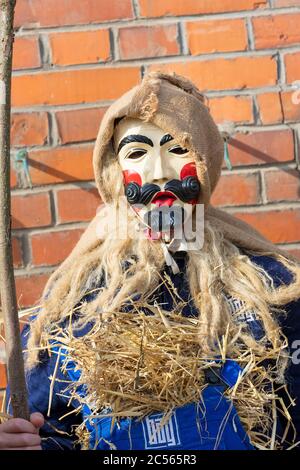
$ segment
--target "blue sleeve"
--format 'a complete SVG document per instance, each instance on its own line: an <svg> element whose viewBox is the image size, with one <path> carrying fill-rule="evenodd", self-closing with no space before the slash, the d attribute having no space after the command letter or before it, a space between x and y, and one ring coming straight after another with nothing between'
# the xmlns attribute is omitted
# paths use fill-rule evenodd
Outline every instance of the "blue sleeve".
<svg viewBox="0 0 300 470"><path fill-rule="evenodd" d="M49 399L51 379L54 373L57 357L56 355L49 356L47 352L43 352L40 356L40 361L38 365L30 371L26 373L26 380L28 392L29 404L30 413L35 412L39 412L43 414L45 418L45 425L41 428L40 433L42 440L42 446L43 450L73 450L77 449L76 438L74 435L74 427L82 422L81 414L76 412L70 413L78 408L78 403L73 403L69 404L69 399L64 391L67 385L67 377L63 375L59 367L57 368L56 379L54 385L49 416L48 415ZM22 344L23 350L26 349L29 330L29 325L23 329L22 336ZM7 392L7 409L11 414L9 386ZM62 417L67 414L68 416Z"/></svg>
<svg viewBox="0 0 300 470"><path fill-rule="evenodd" d="M279 322L283 333L287 338L290 357L289 364L286 373L286 379L288 391L295 403L295 406L290 406L290 402L286 394L282 388L279 393L286 406L289 406L288 411L290 413L295 430L291 426L287 435L285 447L288 447L290 443L300 441L300 290L299 292L299 299L290 303L284 307L286 314L280 316ZM265 256L256 256L251 259L257 264L265 269L273 280L275 287L282 285L289 285L292 281L293 277L292 273L288 271L286 267L273 258ZM278 416L284 431L287 423L283 416Z"/></svg>
<svg viewBox="0 0 300 470"><path fill-rule="evenodd" d="M296 437L291 427L287 437L287 442L293 442L291 441L300 442L300 300L288 304L285 308L287 315L282 319L281 324L282 330L288 341L288 344L290 356L290 360L286 375L287 386L289 393L295 402L295 406L292 406L288 409L292 419L293 424L295 428ZM288 404L287 396L282 391L282 399Z"/></svg>

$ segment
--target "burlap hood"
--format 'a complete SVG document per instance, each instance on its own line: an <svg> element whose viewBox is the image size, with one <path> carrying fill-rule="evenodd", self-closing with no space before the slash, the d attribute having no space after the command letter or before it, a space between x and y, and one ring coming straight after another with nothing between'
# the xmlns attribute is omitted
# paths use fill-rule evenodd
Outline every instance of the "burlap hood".
<svg viewBox="0 0 300 470"><path fill-rule="evenodd" d="M215 187L220 175L223 158L223 140L204 103L204 98L192 83L181 77L157 73L152 73L145 77L140 85L134 88L120 98L109 108L102 121L94 150L94 169L96 181L103 202L111 202L117 195L112 192L112 187L124 188L115 182L122 179L120 167L116 165L113 182L108 181L109 177L105 170L116 158L112 146L112 140L116 119L126 116L151 122L173 136L176 142L187 148L194 154L197 167L198 176L201 183L201 191L200 202L208 204L211 192Z"/></svg>
<svg viewBox="0 0 300 470"><path fill-rule="evenodd" d="M173 136L176 142L190 150L194 154L201 191L199 202L204 204L206 217L214 226L221 230L225 238L241 248L258 253L272 254L277 253L289 258L288 254L267 240L252 227L221 210L212 207L209 202L212 193L215 188L221 173L224 151L223 139L204 102L204 97L191 81L181 76L154 72L146 76L139 85L130 90L112 104L104 116L100 126L93 154L93 162L96 183L101 197L104 203L109 203L119 196L124 194L122 173L112 142L112 138L117 120L125 116L140 119L151 122ZM66 261L70 262L74 256L78 256L96 241L96 216Z"/></svg>

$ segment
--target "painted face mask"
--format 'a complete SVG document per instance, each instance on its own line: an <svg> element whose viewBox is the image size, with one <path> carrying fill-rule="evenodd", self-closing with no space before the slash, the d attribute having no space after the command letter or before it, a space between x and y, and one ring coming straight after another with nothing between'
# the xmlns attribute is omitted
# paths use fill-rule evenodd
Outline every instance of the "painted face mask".
<svg viewBox="0 0 300 470"><path fill-rule="evenodd" d="M176 143L173 137L152 123L144 122L138 119L126 118L120 121L116 128L114 135L114 143L120 165L122 169L126 196L129 203L138 214L146 229L146 235L152 239L163 239L167 243L175 237L182 237L183 226L190 217L199 195L200 189L200 184L197 176L195 163L188 149L182 147Z"/></svg>

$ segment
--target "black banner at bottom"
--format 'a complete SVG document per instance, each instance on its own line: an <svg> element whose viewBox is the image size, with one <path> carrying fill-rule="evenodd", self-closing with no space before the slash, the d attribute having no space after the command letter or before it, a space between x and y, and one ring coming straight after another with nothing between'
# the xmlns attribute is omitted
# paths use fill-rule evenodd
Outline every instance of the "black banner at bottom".
<svg viewBox="0 0 300 470"><path fill-rule="evenodd" d="M147 468L173 466L184 466L192 469L205 464L211 465L220 463L223 467L227 462L232 467L235 463L239 466L239 470L241 464L248 464L256 460L262 463L265 459L269 466L273 459L276 464L284 463L287 464L289 460L298 456L292 451L193 451L167 451L163 449L154 451L4 451L0 452L0 461L2 465L8 464L21 465L23 470L27 465L38 466L43 469L50 467L53 470L57 470L61 468L70 468L71 465L77 466L82 466L83 470L88 470L84 466L89 465L89 470L96 469L104 469L108 467L119 467L128 469Z"/></svg>

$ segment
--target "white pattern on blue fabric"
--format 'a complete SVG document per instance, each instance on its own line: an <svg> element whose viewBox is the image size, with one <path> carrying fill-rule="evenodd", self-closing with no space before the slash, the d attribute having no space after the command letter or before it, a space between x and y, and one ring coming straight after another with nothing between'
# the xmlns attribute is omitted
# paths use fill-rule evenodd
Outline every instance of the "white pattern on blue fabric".
<svg viewBox="0 0 300 470"><path fill-rule="evenodd" d="M231 314L234 314L238 312L244 308L245 303L241 300L230 296L226 296L226 298ZM252 309L248 309L250 310L242 311L238 316L237 314L237 318L238 322L250 322L258 320L258 318L257 313Z"/></svg>
<svg viewBox="0 0 300 470"><path fill-rule="evenodd" d="M148 416L142 421L145 444L145 449L154 449L170 447L182 445L179 437L178 428L176 417L176 413L175 411L164 425L162 422L164 417L164 413L159 413Z"/></svg>

